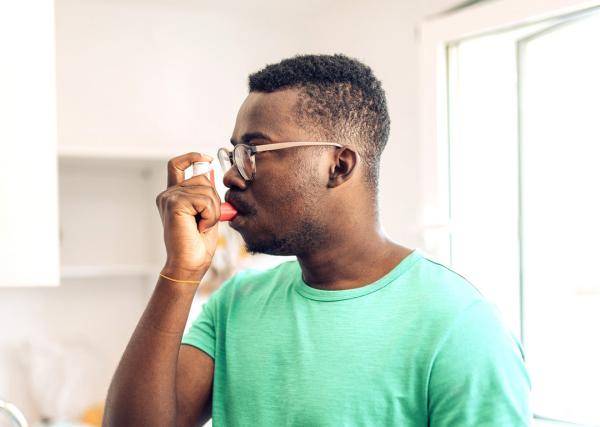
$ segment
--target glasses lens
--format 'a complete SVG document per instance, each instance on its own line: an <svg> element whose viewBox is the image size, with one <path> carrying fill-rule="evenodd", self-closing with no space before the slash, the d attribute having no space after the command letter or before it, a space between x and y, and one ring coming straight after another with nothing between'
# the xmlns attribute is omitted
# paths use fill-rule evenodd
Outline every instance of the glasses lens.
<svg viewBox="0 0 600 427"><path fill-rule="evenodd" d="M242 145L237 145L234 149L234 160L239 171L245 180L250 180L254 179L255 171L255 167L254 158L251 153L250 149Z"/></svg>
<svg viewBox="0 0 600 427"><path fill-rule="evenodd" d="M218 150L217 155L218 159L223 171L223 173L226 173L232 166L228 150L224 148L222 148Z"/></svg>

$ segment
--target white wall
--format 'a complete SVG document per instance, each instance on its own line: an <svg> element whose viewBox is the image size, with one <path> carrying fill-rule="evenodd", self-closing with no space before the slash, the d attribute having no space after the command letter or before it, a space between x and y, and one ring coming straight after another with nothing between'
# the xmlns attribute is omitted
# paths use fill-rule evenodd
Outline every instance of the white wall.
<svg viewBox="0 0 600 427"><path fill-rule="evenodd" d="M382 158L380 185L380 212L382 224L390 236L399 243L409 247L421 246L418 230L418 217L421 198L417 189L418 176L417 93L417 83L415 32L415 25L421 14L419 6L416 2L390 2L374 8L371 2L348 2L346 8L331 7L328 11L319 11L312 22L312 37L303 44L304 51L330 53L341 52L357 58L370 66L381 81L386 92L391 120L391 131L389 141Z"/></svg>
<svg viewBox="0 0 600 427"><path fill-rule="evenodd" d="M392 122L391 137L383 158L380 198L382 224L393 239L408 247L423 246L418 228L421 198L419 193L417 91L417 54L414 26L421 18L447 6L448 0L386 2L331 2L325 8L318 2L281 4L264 0L250 4L240 1L229 9L197 1L147 1L57 0L57 57L59 144L62 149L88 147L98 150L125 146L137 149L165 151L165 144L172 150L216 148L229 138L237 109L246 94L247 75L268 63L299 53L345 53L365 61L382 81L387 94ZM32 421L40 415L23 379L17 351L23 343L44 337L93 342L103 362L98 368L106 385L149 295L144 283L131 282L66 283L57 289L0 289L0 323L3 327L0 343L0 395L18 404Z"/></svg>

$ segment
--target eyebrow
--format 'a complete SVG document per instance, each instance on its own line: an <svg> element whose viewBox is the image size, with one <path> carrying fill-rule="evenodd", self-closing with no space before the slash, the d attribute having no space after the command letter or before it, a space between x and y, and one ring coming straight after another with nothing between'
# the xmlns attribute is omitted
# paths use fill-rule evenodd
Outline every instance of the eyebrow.
<svg viewBox="0 0 600 427"><path fill-rule="evenodd" d="M261 132L250 132L242 135L241 139L242 143L248 144L251 145L256 145L251 142L251 141L257 139L261 139L265 140L272 141L270 137L265 134ZM231 144L235 146L236 144L235 140L232 137L230 140Z"/></svg>

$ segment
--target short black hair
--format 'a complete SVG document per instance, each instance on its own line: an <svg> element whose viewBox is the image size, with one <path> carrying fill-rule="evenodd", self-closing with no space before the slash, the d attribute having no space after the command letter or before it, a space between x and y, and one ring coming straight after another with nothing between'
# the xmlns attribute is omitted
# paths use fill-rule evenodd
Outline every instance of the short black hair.
<svg viewBox="0 0 600 427"><path fill-rule="evenodd" d="M388 139L390 123L385 94L380 81L374 75L371 68L353 58L340 54L333 55L300 55L272 64L249 76L249 91L268 93L286 89L299 89L299 101L297 107L297 117L300 125L322 137L349 144L355 148L366 164L366 179L372 190L377 190L379 171L379 161Z"/></svg>

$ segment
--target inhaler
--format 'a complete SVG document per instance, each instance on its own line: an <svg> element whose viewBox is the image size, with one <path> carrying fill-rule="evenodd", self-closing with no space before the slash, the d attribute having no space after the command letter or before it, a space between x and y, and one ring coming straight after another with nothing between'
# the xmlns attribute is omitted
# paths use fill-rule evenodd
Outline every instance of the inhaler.
<svg viewBox="0 0 600 427"><path fill-rule="evenodd" d="M211 166L211 162L194 162L192 166L193 170L192 175L194 176L198 175L207 174L207 172L212 185L215 186L214 174L214 170ZM226 202L221 203L219 222L220 221L231 221L237 214L237 212L233 206Z"/></svg>

